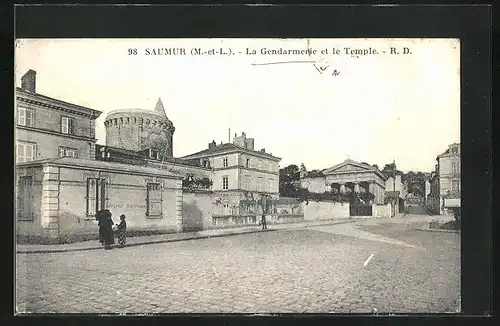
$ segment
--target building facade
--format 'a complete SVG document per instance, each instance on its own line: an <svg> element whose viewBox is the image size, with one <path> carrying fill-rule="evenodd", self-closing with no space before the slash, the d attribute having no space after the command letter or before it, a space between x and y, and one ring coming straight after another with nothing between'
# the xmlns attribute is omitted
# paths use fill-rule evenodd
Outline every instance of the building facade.
<svg viewBox="0 0 500 326"><path fill-rule="evenodd" d="M16 88L16 99L15 116L16 162L20 163L59 157L72 157L84 159L95 159L95 145L97 140L95 136L95 120L101 115L100 111L69 103L36 93L36 71L30 70L22 77L21 88Z"/></svg>
<svg viewBox="0 0 500 326"><path fill-rule="evenodd" d="M367 164L357 162L348 159L343 162L327 169L321 171L323 176L305 177L301 178L300 183L302 187L307 189L311 192L321 193L329 191L334 192L371 192L375 197L372 203L380 205L384 204L384 200L387 178L376 168Z"/></svg>
<svg viewBox="0 0 500 326"><path fill-rule="evenodd" d="M207 149L182 157L183 160L198 160L201 166L209 166L212 171L212 178L213 184L212 188L215 206L215 219L222 221L231 216L241 217L249 223L254 223L256 214L260 212L258 207L248 207L242 203L258 200L277 200L279 196L279 163L281 159L262 149L257 152L254 148L254 138L248 138L244 132L239 136L235 135L232 143L228 143L217 145L215 141L209 144ZM270 206L264 212L270 212Z"/></svg>
<svg viewBox="0 0 500 326"><path fill-rule="evenodd" d="M440 205L440 212L445 214L444 203L444 198L460 198L461 188L460 145L459 143L454 143L449 145L447 150L443 153L437 156L437 160L439 183Z"/></svg>
<svg viewBox="0 0 500 326"><path fill-rule="evenodd" d="M96 144L95 133L95 120L102 112L46 96L36 92L36 72L30 69L21 79L21 88L16 88L15 119L15 145L16 165L15 178L16 236L23 241L61 241L65 238L91 236L97 234L97 223L94 217L96 212L101 209L110 209L115 217L123 214L127 214L127 222L131 230L177 231L186 229L182 213L183 205L182 176L177 173L145 164L134 164L143 153L139 153L127 162L116 162L95 160L109 154ZM126 157L121 150L121 160ZM96 146L100 148L96 154Z"/></svg>
<svg viewBox="0 0 500 326"><path fill-rule="evenodd" d="M182 231L207 228L222 224L253 224L258 222L257 214L273 212L271 202L279 197L279 158L264 150L254 150L254 139L235 135L233 142L217 145L214 140L207 149L181 158L173 158L173 136L175 128L166 115L160 98L153 110L129 109L112 111L105 117L106 145L95 144L95 120L102 112L52 98L36 93L36 72L30 70L22 78L22 87L16 90L16 116L16 227L18 237L59 239L73 235L87 236L97 233L97 225L94 216L98 210L109 209L115 217L125 213L130 230L169 231Z"/></svg>

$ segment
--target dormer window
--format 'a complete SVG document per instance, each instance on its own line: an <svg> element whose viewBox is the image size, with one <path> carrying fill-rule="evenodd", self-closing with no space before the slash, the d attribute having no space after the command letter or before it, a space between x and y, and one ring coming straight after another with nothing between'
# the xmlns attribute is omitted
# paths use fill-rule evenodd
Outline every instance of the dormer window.
<svg viewBox="0 0 500 326"><path fill-rule="evenodd" d="M159 153L158 151L153 149L149 149L149 157L152 159L159 159Z"/></svg>

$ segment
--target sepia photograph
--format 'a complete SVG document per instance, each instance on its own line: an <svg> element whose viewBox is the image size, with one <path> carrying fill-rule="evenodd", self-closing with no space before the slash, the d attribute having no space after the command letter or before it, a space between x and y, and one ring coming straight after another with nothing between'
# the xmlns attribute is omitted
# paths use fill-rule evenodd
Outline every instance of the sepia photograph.
<svg viewBox="0 0 500 326"><path fill-rule="evenodd" d="M372 314L461 313L461 254L460 39L447 38L182 38L20 39L15 40L14 176L15 234L15 314L202 314L367 313Z"/></svg>

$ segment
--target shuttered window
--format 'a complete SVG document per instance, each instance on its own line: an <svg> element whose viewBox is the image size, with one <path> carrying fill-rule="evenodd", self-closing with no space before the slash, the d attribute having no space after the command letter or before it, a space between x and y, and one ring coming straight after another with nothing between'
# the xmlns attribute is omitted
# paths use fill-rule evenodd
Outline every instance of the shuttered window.
<svg viewBox="0 0 500 326"><path fill-rule="evenodd" d="M147 196L146 194L147 209L146 216L151 217L162 217L162 194L161 185L158 183L147 183Z"/></svg>
<svg viewBox="0 0 500 326"><path fill-rule="evenodd" d="M70 135L74 134L74 119L67 117L63 117L65 116L61 117L61 132L65 134L70 134Z"/></svg>
<svg viewBox="0 0 500 326"><path fill-rule="evenodd" d="M96 212L102 209L106 209L106 180L97 178L88 178L87 181L86 204L86 214L89 218L95 216Z"/></svg>
<svg viewBox="0 0 500 326"><path fill-rule="evenodd" d="M17 212L18 220L29 221L33 221L33 212L32 208L33 196L33 178L30 176L24 176L19 178L19 184L17 200Z"/></svg>

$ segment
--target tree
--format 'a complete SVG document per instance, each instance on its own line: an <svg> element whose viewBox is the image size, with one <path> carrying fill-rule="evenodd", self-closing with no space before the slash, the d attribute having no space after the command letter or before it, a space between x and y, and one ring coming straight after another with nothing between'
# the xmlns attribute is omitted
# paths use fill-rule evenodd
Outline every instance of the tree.
<svg viewBox="0 0 500 326"><path fill-rule="evenodd" d="M297 165L293 164L279 170L279 177L280 181L287 182L298 181L300 178L300 174L299 169Z"/></svg>
<svg viewBox="0 0 500 326"><path fill-rule="evenodd" d="M300 180L300 174L298 166L293 164L279 170L279 192L281 196L290 197L297 197L296 188L295 183Z"/></svg>
<svg viewBox="0 0 500 326"><path fill-rule="evenodd" d="M383 169L380 171L387 177L392 177L396 175L404 175L404 173L402 171L398 170L396 165L395 162L391 162L393 163L385 164Z"/></svg>
<svg viewBox="0 0 500 326"><path fill-rule="evenodd" d="M300 167L300 172L307 172L307 170L303 162L302 164L301 162Z"/></svg>

